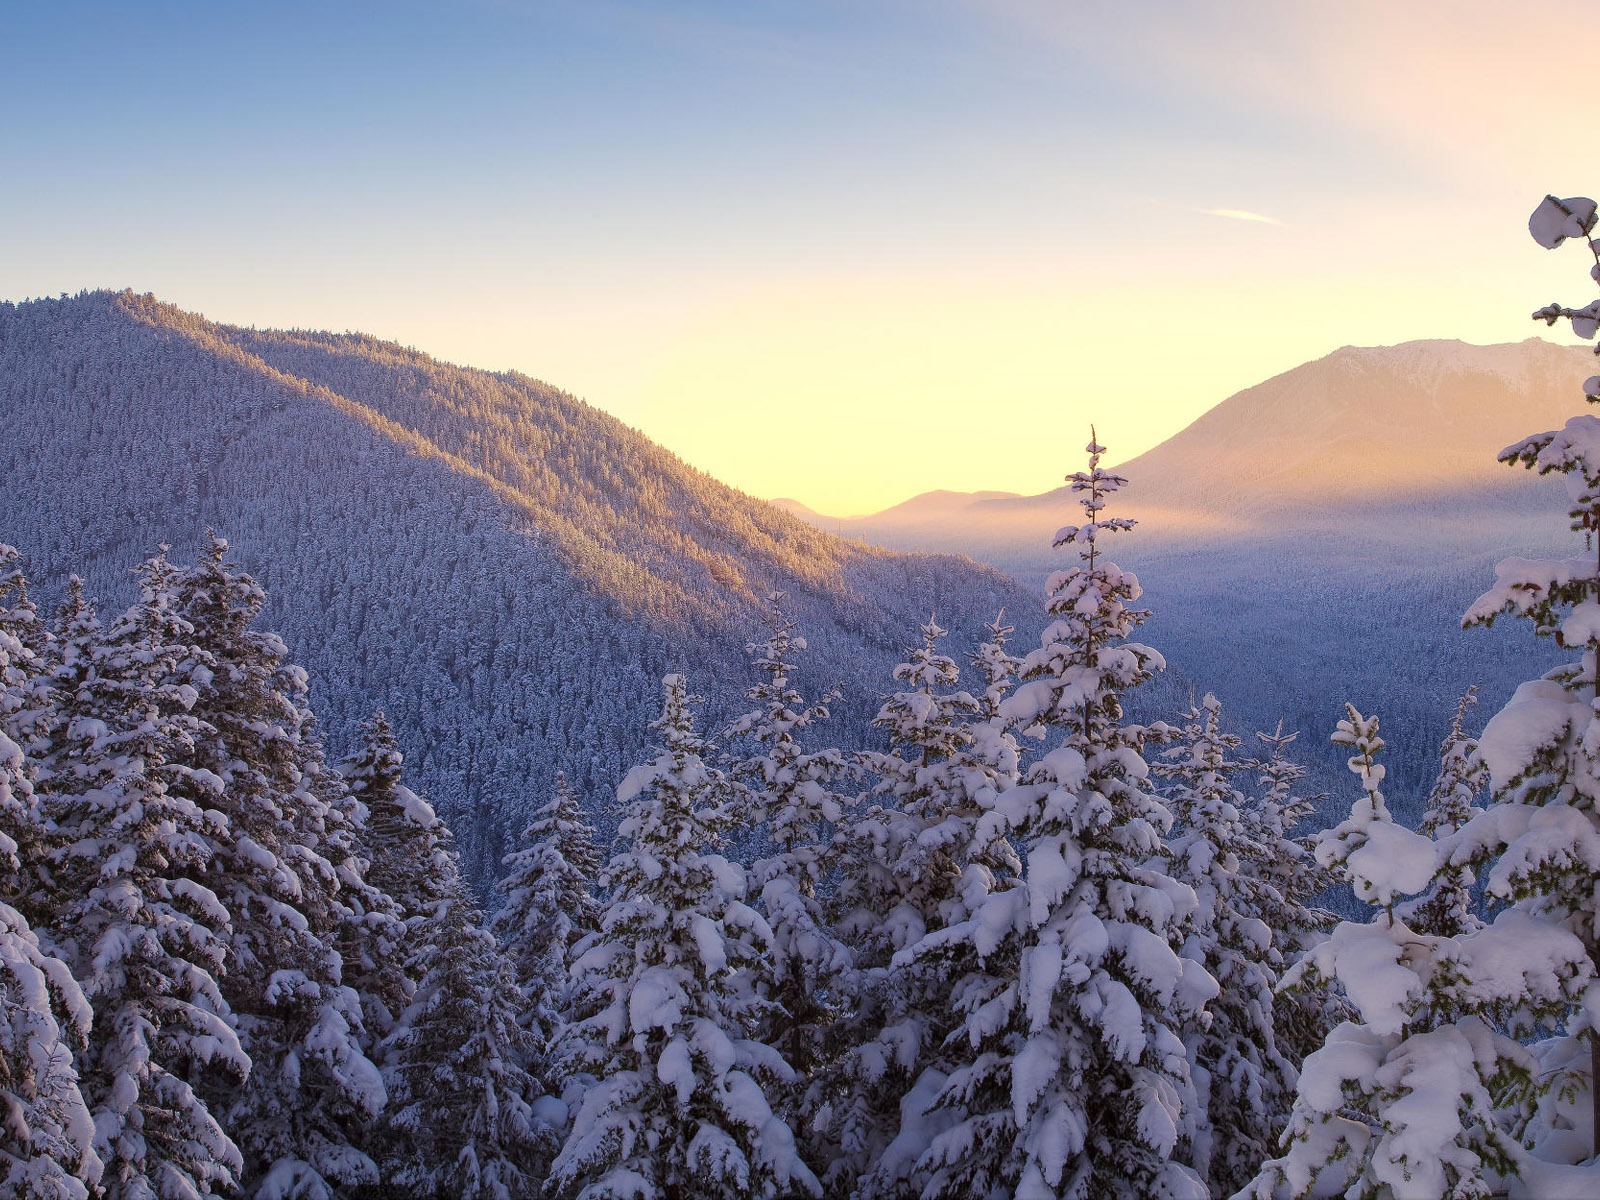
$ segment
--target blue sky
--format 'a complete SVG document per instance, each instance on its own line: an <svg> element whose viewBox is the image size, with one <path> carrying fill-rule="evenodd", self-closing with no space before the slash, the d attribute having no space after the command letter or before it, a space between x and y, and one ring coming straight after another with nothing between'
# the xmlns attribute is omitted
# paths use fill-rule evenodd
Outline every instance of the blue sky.
<svg viewBox="0 0 1600 1200"><path fill-rule="evenodd" d="M1073 466L1091 419L1118 459L1145 449L1233 391L1343 344L1450 335L1478 341L1528 337L1532 307L1583 293L1582 267L1534 249L1520 225L1542 193L1600 187L1561 92L1582 84L1588 10L1541 5L1536 21L1497 4L1120 4L863 0L852 3L81 4L69 2L0 8L0 64L9 113L0 128L1 297L127 286L229 322L366 330L463 363L528 371L617 413L695 463L758 495L794 495L828 512L867 511L933 486L1042 491Z"/></svg>

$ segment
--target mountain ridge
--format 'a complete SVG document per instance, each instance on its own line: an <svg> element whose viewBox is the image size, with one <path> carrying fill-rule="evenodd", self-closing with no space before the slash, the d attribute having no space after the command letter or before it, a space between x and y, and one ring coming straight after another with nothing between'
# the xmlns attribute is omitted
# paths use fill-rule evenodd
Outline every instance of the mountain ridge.
<svg viewBox="0 0 1600 1200"><path fill-rule="evenodd" d="M183 559L215 528L269 591L265 624L282 632L309 677L334 750L348 749L355 724L381 707L388 713L418 781L457 826L472 877L483 883L562 770L606 824L606 797L645 745L664 673L681 670L708 693L707 725L714 730L751 681L744 646L760 636L765 594L780 589L813 648L798 677L815 694L843 680L837 738L863 739L892 667L929 611L968 638L1005 607L1025 629L1038 600L1001 573L951 556L896 554L834 538L711 479L609 416L526 376L473 371L361 335L263 331L220 325L147 296L104 292L0 307L0 539L21 548L40 596L59 592L69 571L84 575L92 592L116 601L128 599L131 566L165 542Z"/></svg>
<svg viewBox="0 0 1600 1200"><path fill-rule="evenodd" d="M1494 460L1499 450L1539 426L1560 424L1572 410L1573 372L1592 370L1589 349L1530 338L1521 342L1479 346L1451 339L1425 339L1384 347L1345 346L1231 395L1156 446L1111 468L1132 481L1124 496L1132 514L1150 523L1237 533L1246 524L1228 508L1253 505L1279 519L1314 513L1330 499L1343 502L1369 488L1403 493L1420 501L1468 484L1515 492L1516 477ZM869 515L852 518L821 517L824 526L899 547L906 543L891 532L898 526L931 533L923 524L934 515L960 519L965 530L988 523L1001 533L1039 511L1065 512L1070 504L1069 488L1062 486L1033 495L1010 496L988 492L930 491ZM1185 492L1203 458L1227 481L1205 497ZM1290 417L1317 435L1318 446L1290 445ZM1381 398L1405 423L1389 422L1380 438L1367 432L1387 415L1374 407ZM1427 436L1435 442L1423 456L1393 440ZM1452 379L1461 387L1454 410L1436 395ZM1308 468L1320 463L1325 476L1313 492ZM1030 540L1049 534L1042 521L1028 523ZM947 547L967 552L971 537ZM1519 403L1506 404L1501 389L1509 389ZM1294 452L1274 461L1275 445ZM1330 461L1343 471L1328 477ZM922 501L940 496L937 506Z"/></svg>

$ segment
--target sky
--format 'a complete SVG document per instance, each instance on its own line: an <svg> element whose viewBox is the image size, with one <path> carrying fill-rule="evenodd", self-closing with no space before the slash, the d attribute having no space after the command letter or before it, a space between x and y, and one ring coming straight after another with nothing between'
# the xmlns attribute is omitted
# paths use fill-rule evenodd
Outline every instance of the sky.
<svg viewBox="0 0 1600 1200"><path fill-rule="evenodd" d="M1534 336L1533 308L1590 298L1580 251L1545 253L1527 238L1525 218L1546 191L1575 196L1600 187L1581 114L1593 9L1560 2L1529 8L1479 0L1079 4L1033 0L614 0L229 3L0 4L0 66L8 110L0 131L0 299L128 287L229 324L367 331L460 364L527 372L607 410L715 476L760 497L792 497L834 517L870 512L933 488L1043 492L1079 466L1091 422L1116 462L1154 446L1233 392L1338 348L1438 336L1488 343Z"/></svg>

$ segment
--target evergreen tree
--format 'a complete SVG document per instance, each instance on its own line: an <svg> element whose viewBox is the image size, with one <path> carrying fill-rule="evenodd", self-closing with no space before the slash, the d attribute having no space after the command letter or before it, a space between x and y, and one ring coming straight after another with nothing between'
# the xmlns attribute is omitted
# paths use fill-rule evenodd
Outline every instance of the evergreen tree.
<svg viewBox="0 0 1600 1200"><path fill-rule="evenodd" d="M1600 494L1600 416L1588 411L1570 418L1563 428L1529 436L1500 452L1500 461L1566 477L1569 526L1585 538L1585 553L1565 560L1510 558L1498 564L1495 583L1464 615L1464 625L1488 625L1504 614L1521 617L1576 656L1540 678L1520 685L1507 705L1486 724L1478 747L1496 801L1449 839L1449 863L1488 870L1485 888L1491 909L1507 909L1495 922L1517 913L1544 931L1575 936L1586 950L1585 976L1600 975L1600 665L1600 623L1592 619L1600 602ZM1512 1116L1531 1121L1524 1134L1543 1154L1571 1164L1582 1158L1600 1165L1600 1034L1591 1000L1572 1004L1559 1014L1562 1036L1539 1048L1548 1086ZM1529 219L1530 234L1549 249L1570 238L1584 239L1592 257L1597 206L1588 198L1545 197ZM1575 334L1592 340L1600 326L1600 300L1576 309L1553 304L1533 314L1550 325L1567 318ZM1517 961L1531 969L1543 939L1530 937ZM1600 375L1583 384L1589 403L1600 399ZM1588 1093L1582 1115L1569 1099ZM1573 1124L1582 1131L1577 1137L1560 1127ZM1539 997L1530 997L1528 1010L1537 1010Z"/></svg>
<svg viewBox="0 0 1600 1200"><path fill-rule="evenodd" d="M1156 772L1173 780L1165 794L1175 822L1168 849L1171 876L1195 889L1199 905L1183 952L1215 977L1220 990L1188 1037L1190 1060L1203 1118L1197 1121L1192 1147L1192 1164L1208 1181L1213 1195L1229 1195L1245 1184L1274 1147L1293 1093L1297 1072L1277 1046L1274 1024L1274 991L1283 967L1269 927L1257 914L1266 906L1260 893L1271 885L1243 868L1245 862L1264 858L1264 848L1252 840L1242 814L1247 802L1231 781L1240 764L1232 757L1241 740L1221 730L1221 703L1210 694L1188 710L1178 743L1166 751Z"/></svg>
<svg viewBox="0 0 1600 1200"><path fill-rule="evenodd" d="M0 903L0 1191L19 1200L85 1200L104 1169L94 1149L94 1123L80 1088L72 1057L85 1051L91 1018L90 1006L66 964L44 952L26 919L11 905ZM20 875L15 828L36 820L26 762L19 747L0 731L0 873L14 880ZM0 677L7 677L13 658L22 652L21 642L0 621Z"/></svg>
<svg viewBox="0 0 1600 1200"><path fill-rule="evenodd" d="M230 918L211 890L196 880L209 860L211 822L189 795L216 796L215 781L181 763L191 745L206 730L187 710L209 666L191 645L192 628L175 610L173 568L160 556L143 566L140 601L99 636L80 598L72 604L63 638L72 651L53 683L58 705L42 787L44 811L56 832L50 862L49 933L96 1011L93 1032L83 1060L81 1087L94 1117L96 1150L106 1166L101 1184L110 1200L187 1200L230 1193L241 1167L240 1153L191 1084L204 1074L242 1080L250 1069L217 982L225 963Z"/></svg>
<svg viewBox="0 0 1600 1200"><path fill-rule="evenodd" d="M340 767L330 815L337 814L343 835L342 855L337 861L341 904L347 913L338 947L344 966L344 979L360 996L367 1039L364 1046L370 1057L414 995L415 978L405 965L408 951L406 914L401 901L384 889L383 884L404 888L407 895L419 882L393 866L393 859L411 854L412 842L402 831L399 842L389 818L397 808L403 810L414 795L400 785L402 758L386 718L380 713L362 725L362 748ZM340 845L342 839L330 836L331 844Z"/></svg>
<svg viewBox="0 0 1600 1200"><path fill-rule="evenodd" d="M1313 837L1292 833L1311 815L1321 797L1306 796L1298 786L1307 769L1289 758L1288 750L1299 734L1283 734L1281 722L1273 734L1256 733L1267 754L1247 764L1256 775L1258 789L1248 795L1243 811L1247 838L1240 868L1251 880L1252 914L1272 931L1273 945L1285 970L1293 966L1313 947L1325 940L1337 917L1313 904L1314 898L1334 885L1334 873L1316 860ZM1338 995L1318 987L1279 987L1274 998L1274 1026L1278 1047L1296 1069L1306 1056L1323 1044L1329 1032L1348 1015L1347 1007Z"/></svg>
<svg viewBox="0 0 1600 1200"><path fill-rule="evenodd" d="M800 739L804 731L826 717L835 692L810 705L790 681L795 658L807 645L783 610L781 592L768 595L768 639L745 647L760 676L745 696L755 707L731 723L723 736L745 753L733 767L733 781L742 787L745 810L761 842L749 867L749 886L772 933L773 959L765 997L771 1003L757 1032L758 1040L771 1045L797 1073L797 1092L826 1056L832 1026L848 994L852 961L850 952L827 925L817 885L833 867L835 831L843 816L844 800L833 787L845 764L839 749L806 750ZM781 1114L800 1128L810 1128L817 1097L804 1104L796 1093L779 1096Z"/></svg>
<svg viewBox="0 0 1600 1200"><path fill-rule="evenodd" d="M764 920L745 904L746 873L714 851L734 819L724 775L706 764L707 745L697 733L682 676L666 676L664 709L652 729L660 744L654 759L631 770L617 793L626 814L618 829L619 844L602 877L610 897L596 934L582 942L573 968L579 1015L564 1044L565 1067L591 1074L568 1138L552 1166L550 1190L562 1197L676 1200L817 1195L818 1183L796 1152L793 1130L773 1111L772 1095L792 1082L794 1072L775 1050L750 1038L769 1008L752 985L771 974L771 934Z"/></svg>
<svg viewBox="0 0 1600 1200"><path fill-rule="evenodd" d="M1479 811L1474 802L1487 780L1487 772L1477 754L1477 740L1465 732L1466 711L1476 703L1476 687L1471 688L1461 697L1440 752L1440 771L1431 793L1418 832L1440 841L1464 826ZM1451 937L1476 929L1481 923L1472 912L1472 895L1477 872L1470 863L1442 867L1432 886L1415 901L1399 907L1399 913L1411 928L1432 935Z"/></svg>
<svg viewBox="0 0 1600 1200"><path fill-rule="evenodd" d="M450 871L436 885L440 898L412 930L408 969L418 981L413 1001L399 1019L384 1048L394 1081L392 1125L404 1136L404 1150L390 1175L421 1196L469 1200L516 1200L534 1193L534 1166L549 1159L553 1132L534 1116L529 1100L543 1090L521 1065L532 1055L531 1035L518 1023L524 1001L509 966L482 925L481 913L459 877L446 833L440 848Z"/></svg>
<svg viewBox="0 0 1600 1200"><path fill-rule="evenodd" d="M930 934L970 918L969 896L991 894L1019 875L1019 862L996 821L980 824L999 793L1016 782L1017 749L998 707L1014 676L1016 661L1004 652L1005 627L997 620L973 660L986 684L982 700L959 688L959 667L938 648L945 631L932 619L922 627L923 641L893 673L904 689L887 697L875 720L889 735L890 751L862 756L881 778L877 791L888 800L852 822L847 844L855 853L839 892L851 907L846 924L856 940L860 964L847 1044L840 1062L825 1077L839 1149L830 1179L857 1173L856 1194L865 1197L896 1194L906 1186L925 1096L910 1097L927 1072L948 1067L942 1047L958 1021L950 997L950 978L977 963L907 959L904 953Z"/></svg>
<svg viewBox="0 0 1600 1200"><path fill-rule="evenodd" d="M1240 1197L1274 1200L1315 1196L1404 1197L1419 1200L1488 1200L1502 1177L1520 1170L1523 1149L1498 1124L1493 1111L1502 1095L1532 1090L1537 1066L1530 1051L1506 1032L1524 1035L1581 996L1588 970L1580 939L1512 910L1493 924L1454 939L1409 928L1397 912L1400 896L1422 892L1440 875L1441 857L1431 839L1394 824L1380 789L1378 722L1349 706L1333 740L1352 749L1349 765L1363 787L1349 819L1320 838L1317 856L1350 883L1359 898L1377 907L1370 922L1343 922L1289 974L1311 976L1315 985L1340 987L1353 1012L1304 1063L1282 1156L1265 1164Z"/></svg>
<svg viewBox="0 0 1600 1200"><path fill-rule="evenodd" d="M351 914L339 898L339 869L328 855L342 856L344 828L328 799L328 777L304 702L305 673L290 664L281 638L252 628L265 600L261 587L227 561L227 543L216 537L180 581L182 609L211 665L211 675L197 686L192 713L207 726L185 757L186 766L221 783L212 804L227 822L227 835L216 846L203 877L231 916L233 928L224 992L254 1066L248 1086L213 1093L245 1154L247 1192L260 1200L331 1200L337 1189L377 1181L377 1168L363 1147L386 1097L379 1071L366 1056L361 1001L342 981L343 963L337 946Z"/></svg>
<svg viewBox="0 0 1600 1200"><path fill-rule="evenodd" d="M590 888L600 869L593 827L585 820L577 797L560 773L553 794L525 830L523 847L503 859L508 872L495 888L505 899L491 924L524 998L520 1025L531 1037L534 1052L542 1059L554 1043L570 1009L570 960L573 947L598 926L597 904Z"/></svg>
<svg viewBox="0 0 1600 1200"><path fill-rule="evenodd" d="M0 669L0 730L25 749L37 740L37 725L43 720L51 646L51 632L28 594L26 580L21 568L21 556L14 548L0 543L0 638L5 644L5 664Z"/></svg>
<svg viewBox="0 0 1600 1200"><path fill-rule="evenodd" d="M1155 650L1126 640L1144 614L1132 607L1140 593L1137 581L1098 553L1100 536L1131 527L1131 520L1103 516L1108 498L1126 481L1098 466L1103 447L1091 439L1089 470L1068 477L1089 519L1060 531L1055 543L1079 549L1079 562L1050 578L1048 608L1054 620L1024 664L1023 681L1002 709L1019 726L1056 729L1059 742L994 802L994 813L1023 850L1028 872L1024 883L973 899L973 918L928 937L907 956L920 964L970 954L980 966L955 979L951 1001L962 1022L950 1042L954 1068L939 1088L933 1111L947 1122L917 1164L922 1196L1096 1197L1205 1196L1203 1181L1172 1158L1193 1117L1195 1100L1181 1034L1216 987L1201 968L1180 958L1174 946L1196 905L1193 890L1167 877L1156 861L1171 816L1146 784L1145 729L1123 721L1122 697L1164 664Z"/></svg>
<svg viewBox="0 0 1600 1200"><path fill-rule="evenodd" d="M14 756L16 771L12 786L0 790L0 901L35 915L39 881L35 873L43 861L48 832L35 802L31 777L33 769L18 741L36 746L47 718L49 636L27 596L15 549L0 544L0 740L7 756Z"/></svg>

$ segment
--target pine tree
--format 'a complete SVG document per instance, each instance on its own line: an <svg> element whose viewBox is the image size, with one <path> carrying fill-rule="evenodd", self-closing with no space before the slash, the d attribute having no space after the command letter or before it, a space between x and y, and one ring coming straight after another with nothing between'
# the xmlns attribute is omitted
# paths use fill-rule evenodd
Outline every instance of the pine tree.
<svg viewBox="0 0 1600 1200"><path fill-rule="evenodd" d="M400 1017L384 1048L394 1078L392 1124L404 1137L404 1150L389 1175L419 1195L466 1200L519 1200L534 1193L535 1168L549 1160L553 1139L551 1128L536 1118L529 1100L544 1090L522 1065L532 1054L530 1034L518 1023L524 999L457 870L447 833L441 837L442 858L449 868L445 878L435 883L440 898L412 929L408 969L418 981L412 1003Z"/></svg>
<svg viewBox="0 0 1600 1200"><path fill-rule="evenodd" d="M1488 1200L1501 1177L1519 1171L1522 1149L1499 1125L1493 1110L1507 1092L1532 1090L1537 1066L1531 1053L1503 1030L1524 1035L1581 995L1588 967L1580 939L1513 911L1502 914L1493 925L1453 939L1412 929L1398 915L1400 896L1422 892L1440 875L1440 855L1431 839L1394 824L1382 794L1378 721L1349 706L1333 740L1353 750L1349 765L1363 787L1348 820L1319 838L1318 857L1351 884L1358 898L1377 907L1370 922L1343 922L1288 977L1311 976L1314 985L1340 987L1353 1012L1304 1063L1282 1156L1266 1164L1240 1196L1266 1200L1338 1195L1426 1200Z"/></svg>
<svg viewBox="0 0 1600 1200"><path fill-rule="evenodd" d="M348 844L338 862L340 901L347 913L338 947L344 967L344 979L360 996L367 1038L363 1048L374 1057L378 1043L391 1032L395 1020L412 1000L416 980L405 964L408 951L406 912L402 901L385 890L384 884L410 892L419 882L403 869L396 870L394 860L412 853L413 840L395 829L388 818L414 804L414 795L400 783L402 758L385 716L381 712L362 725L362 750L338 768L339 782L331 808L338 813Z"/></svg>
<svg viewBox="0 0 1600 1200"><path fill-rule="evenodd" d="M602 877L610 896L597 934L581 943L573 968L579 1014L564 1044L565 1067L592 1075L564 1146L552 1166L550 1190L561 1197L676 1200L817 1195L820 1187L797 1153L792 1129L773 1111L772 1096L794 1079L792 1070L772 1048L750 1039L769 1007L754 991L753 981L770 976L771 934L764 920L745 904L746 873L714 851L733 821L725 776L705 763L709 748L696 731L683 677L668 675L662 715L651 727L660 745L654 759L631 770L617 793L626 814L618 829L619 844Z"/></svg>
<svg viewBox="0 0 1600 1200"><path fill-rule="evenodd" d="M110 1200L185 1200L231 1193L241 1167L239 1152L191 1083L203 1075L241 1080L250 1071L218 984L225 962L230 919L211 890L197 880L210 858L210 820L189 795L216 796L214 781L181 764L203 725L188 712L196 681L210 669L191 644L192 629L175 610L173 568L160 556L143 566L140 602L96 637L91 615L76 601L62 639L74 650L52 684L58 701L41 801L56 834L50 861L49 933L95 1009L95 1022L81 1070L81 1088L94 1117L96 1150L106 1166L101 1184Z"/></svg>
<svg viewBox="0 0 1600 1200"><path fill-rule="evenodd" d="M1198 706L1191 704L1177 744L1166 751L1155 772L1175 781L1164 792L1175 822L1168 848L1171 876L1195 889L1199 906L1183 951L1216 979L1220 991L1186 1039L1203 1119L1197 1120L1191 1162L1208 1181L1213 1195L1229 1195L1245 1184L1274 1147L1298 1074L1277 1045L1274 1023L1274 990L1284 967L1268 925L1256 914L1281 902L1259 895L1272 885L1243 869L1244 862L1263 859L1266 851L1250 837L1243 814L1246 802L1231 780L1241 765L1232 757L1241 742L1221 729L1221 702L1208 693Z"/></svg>
<svg viewBox="0 0 1600 1200"><path fill-rule="evenodd" d="M1256 733L1267 754L1247 764L1256 775L1257 789L1248 794L1243 811L1247 853L1241 858L1241 871L1252 880L1253 914L1272 931L1273 945L1286 970L1293 967L1308 951L1325 940L1337 917L1313 904L1314 898L1334 885L1334 873L1315 859L1314 838L1293 833L1312 813L1321 797L1307 796L1298 789L1307 769L1288 758L1288 750L1299 734L1283 734L1281 721L1273 734ZM1296 1069L1306 1056L1323 1044L1329 1032L1349 1015L1342 998L1324 989L1311 987L1278 988L1275 998L1274 1026L1278 1047Z"/></svg>
<svg viewBox="0 0 1600 1200"><path fill-rule="evenodd" d="M1091 439L1089 470L1068 477L1089 519L1059 531L1055 544L1077 547L1080 561L1050 578L1048 608L1054 619L1024 664L1023 681L1002 709L1019 726L1055 729L1060 741L995 801L994 814L1024 851L1026 881L976 900L972 919L928 937L907 956L920 964L971 954L980 966L956 979L951 996L962 1023L950 1043L955 1066L939 1089L933 1113L947 1121L917 1165L923 1198L1010 1195L1019 1198L1205 1196L1199 1177L1172 1159L1193 1118L1195 1100L1181 1033L1216 986L1203 970L1179 957L1174 945L1196 905L1193 890L1168 878L1156 862L1171 815L1147 787L1143 728L1123 721L1122 697L1163 665L1156 651L1126 639L1144 615L1132 607L1140 593L1137 581L1098 553L1100 536L1131 527L1131 520L1103 516L1108 498L1126 481L1098 466L1103 447Z"/></svg>
<svg viewBox="0 0 1600 1200"><path fill-rule="evenodd" d="M503 859L508 874L495 886L505 901L490 923L524 998L520 1024L533 1039L533 1052L542 1060L552 1047L570 1011L569 971L573 946L597 928L598 912L591 888L600 868L593 827L585 820L577 797L560 773L551 799L539 810L523 835L524 846Z"/></svg>
<svg viewBox="0 0 1600 1200"><path fill-rule="evenodd" d="M38 739L38 725L45 719L47 684L52 647L48 625L29 596L19 553L12 547L0 544L0 639L5 645L5 664L0 669L0 730L26 750Z"/></svg>
<svg viewBox="0 0 1600 1200"><path fill-rule="evenodd" d="M72 1059L86 1049L92 1010L66 964L43 951L27 920L11 905L0 903L0 1191L19 1200L86 1200L104 1168L94 1149L94 1123L79 1086ZM19 820L30 823L35 819L27 765L19 746L0 731L0 872L13 880L21 874L13 832ZM5 677L22 643L0 622L0 677Z"/></svg>
<svg viewBox="0 0 1600 1200"><path fill-rule="evenodd" d="M367 1057L360 999L342 982L343 964L337 945L350 915L339 898L339 870L328 854L341 855L344 830L328 799L329 778L305 703L305 673L290 664L280 637L251 628L266 599L258 584L227 561L227 543L216 537L179 582L183 615L194 625L196 645L211 658L212 674L197 687L192 713L209 727L185 757L186 765L221 782L213 805L226 821L228 835L217 843L204 877L233 920L224 993L238 1020L241 1039L254 1065L248 1086L213 1093L246 1158L245 1190L258 1200L331 1200L338 1188L377 1181L377 1168L363 1148L386 1097L379 1071Z"/></svg>
<svg viewBox="0 0 1600 1200"><path fill-rule="evenodd" d="M14 752L18 771L13 785L0 792L0 901L37 916L36 898L39 892L37 871L44 858L48 832L35 803L31 778L34 766L28 762L20 741L36 748L48 713L49 634L27 596L15 549L0 544L0 737L8 755Z"/></svg>
<svg viewBox="0 0 1600 1200"><path fill-rule="evenodd" d="M1474 802L1487 780L1487 772L1477 754L1477 740L1465 732L1466 711L1476 703L1476 687L1471 688L1461 697L1440 752L1440 772L1430 794L1419 832L1437 840L1449 837L1480 811ZM1432 887L1415 901L1400 907L1399 913L1411 928L1431 935L1454 937L1481 926L1481 921L1472 913L1473 889L1477 872L1470 863L1442 867Z"/></svg>
<svg viewBox="0 0 1600 1200"><path fill-rule="evenodd" d="M950 978L975 962L922 962L903 955L928 935L971 918L969 896L994 893L1021 872L1015 852L994 821L982 824L997 795L1016 782L1017 748L999 708L1017 664L1003 649L1007 627L997 621L973 658L986 686L981 700L959 687L959 667L938 648L946 632L932 619L922 627L922 641L893 672L903 689L887 697L875 721L889 732L890 751L862 756L881 779L876 791L887 800L851 822L847 845L855 852L839 889L850 910L845 921L857 944L860 967L845 1052L825 1078L839 1151L829 1180L854 1172L859 1177L855 1193L863 1198L895 1194L906 1186L916 1134L901 1130L904 1117L913 1128L923 1127L922 1098L910 1096L928 1072L948 1067L942 1047L958 1021L951 1004Z"/></svg>
<svg viewBox="0 0 1600 1200"><path fill-rule="evenodd" d="M1497 566L1495 583L1464 615L1463 625L1488 625L1504 614L1521 617L1576 656L1539 679L1521 684L1505 707L1488 721L1478 743L1495 802L1449 839L1449 863L1489 870L1484 887L1491 908L1522 916L1542 930L1575 936L1586 950L1585 975L1600 975L1600 646L1600 622L1594 621L1600 590L1600 416L1587 412L1570 418L1563 428L1528 436L1500 452L1500 461L1566 477L1569 527L1585 536L1585 553L1566 560L1506 559ZM1589 1001L1559 1013L1563 1036L1540 1048L1548 1087L1514 1116L1533 1120L1524 1136L1566 1163L1584 1158L1600 1164L1600 1033ZM1568 238L1585 239L1591 258L1597 209L1592 199L1546 197L1530 216L1529 231L1540 244L1552 249ZM1579 337L1593 339L1600 328L1600 300L1576 309L1553 303L1533 315L1551 325L1565 318ZM1519 961L1528 965L1543 948L1539 938L1530 938ZM1600 398L1600 375L1586 380L1583 391L1590 404ZM1578 1123L1588 1143L1580 1147L1559 1126ZM1562 1097L1586 1091L1589 1098L1581 1115ZM1565 1038L1587 1042L1587 1054ZM1562 1111L1551 1128L1549 1113Z"/></svg>
<svg viewBox="0 0 1600 1200"><path fill-rule="evenodd" d="M755 707L732 722L723 736L745 754L734 764L732 782L743 786L744 808L761 844L749 866L749 886L772 933L773 959L765 997L771 1004L757 1032L758 1040L771 1045L797 1073L797 1092L826 1056L834 1022L848 994L852 955L827 924L817 886L833 867L835 834L846 802L833 788L845 765L839 749L805 750L802 733L827 716L836 692L809 704L791 681L796 656L807 647L782 609L782 593L768 595L768 639L745 648L760 676L745 694ZM811 1127L817 1097L779 1096L780 1113L799 1127Z"/></svg>

